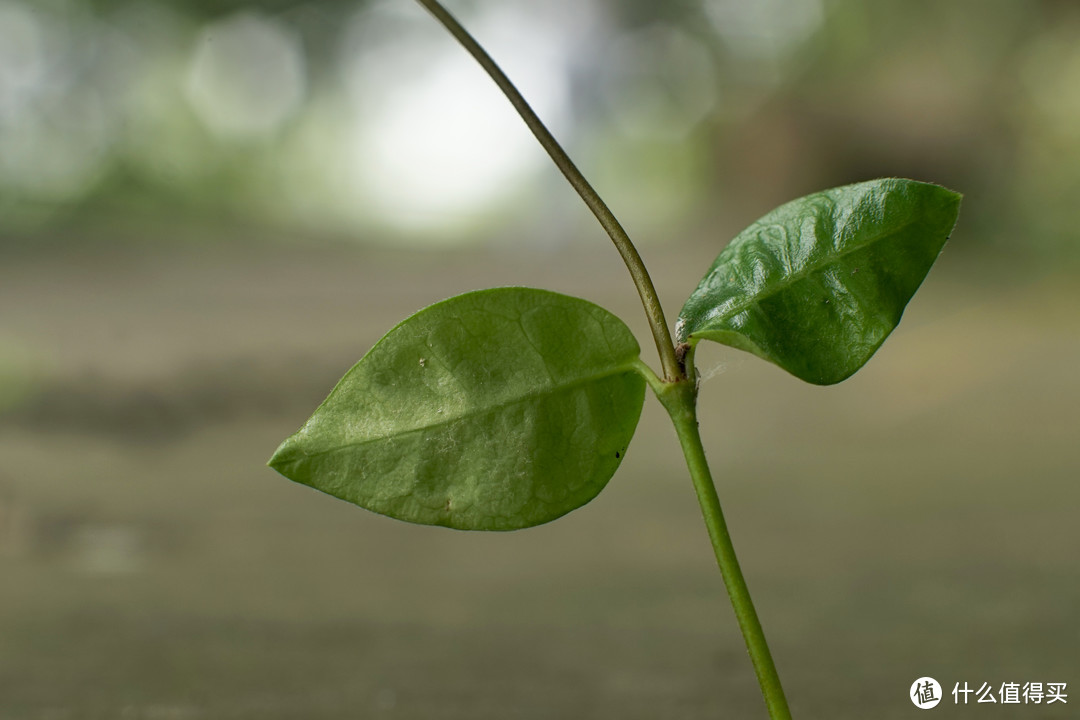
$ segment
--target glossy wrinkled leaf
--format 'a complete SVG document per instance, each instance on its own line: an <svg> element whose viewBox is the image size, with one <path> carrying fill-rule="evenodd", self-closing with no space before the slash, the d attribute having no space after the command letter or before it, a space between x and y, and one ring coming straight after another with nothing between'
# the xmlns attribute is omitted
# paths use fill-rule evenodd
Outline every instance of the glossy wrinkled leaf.
<svg viewBox="0 0 1080 720"><path fill-rule="evenodd" d="M501 288L464 294L423 309L391 330L344 377L304 426L280 446L269 464L285 476L378 513L407 521L464 529L511 530L548 522L588 502L602 489L618 467L636 427L644 399L644 380L633 367L641 349L628 328L615 316L590 302L550 292L525 288Z"/></svg>
<svg viewBox="0 0 1080 720"><path fill-rule="evenodd" d="M898 323L904 309L939 254L956 221L961 196L940 186L901 179L883 179L836 188L804 197L777 208L743 231L723 250L682 309L675 332L679 343L708 339L754 353L808 382L825 385L842 381L859 369L872 355Z"/></svg>

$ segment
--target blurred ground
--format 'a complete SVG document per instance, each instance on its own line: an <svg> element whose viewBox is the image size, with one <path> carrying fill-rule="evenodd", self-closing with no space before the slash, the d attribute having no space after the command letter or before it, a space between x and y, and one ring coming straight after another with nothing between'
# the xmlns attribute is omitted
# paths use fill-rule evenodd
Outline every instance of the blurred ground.
<svg viewBox="0 0 1080 720"><path fill-rule="evenodd" d="M500 536L401 525L289 483L263 463L380 335L411 312L455 293L500 284L534 285L588 298L620 314L646 342L649 336L626 270L486 78L417 5L397 0L0 0L0 720L256 718L620 718L763 718L763 706L717 572L673 433L652 399L621 471L594 503L549 526ZM639 241L672 316L728 237L773 206L811 191L884 175L932 180L966 193L958 233L881 353L853 379L833 388L811 388L754 358L716 347L701 349L703 432L740 554L798 719L888 720L918 713L905 698L912 680L930 674L947 690L939 716L1080 717L1080 523L1080 379L1077 193L1080 189L1080 4L1066 0L780 0L661 3L640 0L449 2L501 63ZM949 690L963 683L1068 682L1069 705L955 708Z"/></svg>
<svg viewBox="0 0 1080 720"><path fill-rule="evenodd" d="M299 426L338 378L384 332L410 312L454 293L491 285L529 284L587 297L619 313L647 340L631 285L611 249L596 238L558 253L508 254L498 250L404 255L385 251L220 244L144 252L134 248L8 255L0 265L0 490L0 718L763 718L758 691L720 581L672 430L652 398L623 468L594 503L551 525L512 534L470 534L396 523L292 484L262 465L282 438ZM1020 269L1011 258L971 258L951 247L909 308L905 321L866 369L842 386L815 389L735 350L703 349L702 427L730 525L797 718L901 718L916 712L904 695L915 677L933 675L950 691L954 683L1068 682L1069 705L957 709L948 695L939 715L1068 719L1080 702L1078 525L1080 289L1073 274ZM719 248L650 248L646 254L672 315Z"/></svg>

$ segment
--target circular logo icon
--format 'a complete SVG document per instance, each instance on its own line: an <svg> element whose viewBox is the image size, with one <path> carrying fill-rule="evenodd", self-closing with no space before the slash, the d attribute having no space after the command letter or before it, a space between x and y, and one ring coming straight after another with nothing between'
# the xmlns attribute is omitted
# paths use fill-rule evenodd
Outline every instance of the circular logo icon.
<svg viewBox="0 0 1080 720"><path fill-rule="evenodd" d="M909 693L909 697L915 706L921 709L929 709L938 705L942 698L942 690L941 686L934 678L928 677L921 677L912 684Z"/></svg>

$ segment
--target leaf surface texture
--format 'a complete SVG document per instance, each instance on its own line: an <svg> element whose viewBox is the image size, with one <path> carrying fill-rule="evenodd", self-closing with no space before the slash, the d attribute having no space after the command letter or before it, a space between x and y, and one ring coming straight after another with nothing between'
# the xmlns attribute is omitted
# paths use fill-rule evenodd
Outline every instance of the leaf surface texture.
<svg viewBox="0 0 1080 720"><path fill-rule="evenodd" d="M511 530L548 522L590 501L606 484L620 463L635 429L643 402L645 381L633 367L641 350L626 324L607 311L585 300L529 288L501 288L463 294L421 310L390 331L349 371L304 426L279 447L269 464L287 477L373 511L406 521L464 529Z"/></svg>
<svg viewBox="0 0 1080 720"><path fill-rule="evenodd" d="M897 325L905 307L938 256L957 219L961 196L940 186L893 178L855 184L815 193L780 206L744 230L720 254L681 310L676 329L677 341L692 343L706 338L756 354L808 382L826 385L846 379L867 361Z"/></svg>

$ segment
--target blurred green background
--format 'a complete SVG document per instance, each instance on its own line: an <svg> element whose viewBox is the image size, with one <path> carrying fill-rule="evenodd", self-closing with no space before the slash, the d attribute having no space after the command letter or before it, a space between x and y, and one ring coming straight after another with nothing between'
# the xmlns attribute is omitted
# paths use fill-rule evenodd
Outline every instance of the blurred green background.
<svg viewBox="0 0 1080 720"><path fill-rule="evenodd" d="M625 464L598 500L556 523L519 533L482 535L397 524L288 482L262 464L379 336L412 311L453 294L491 285L539 286L590 299L626 318L655 362L636 294L613 248L486 78L415 3L271 0L0 0L0 718L758 718L765 714L669 423L651 398ZM836 388L809 387L738 351L703 346L702 430L748 579L797 718L903 718L920 712L905 697L917 676L935 676L947 691L939 715L1068 719L1080 701L1079 450L1080 364L1080 4L1070 0L705 0L698 2L477 0L450 4L530 98L639 243L671 317L730 236L778 203L826 187L893 174L939 183L966 193L959 227L898 329L864 371ZM1067 682L1070 704L957 708L949 692L956 683Z"/></svg>

